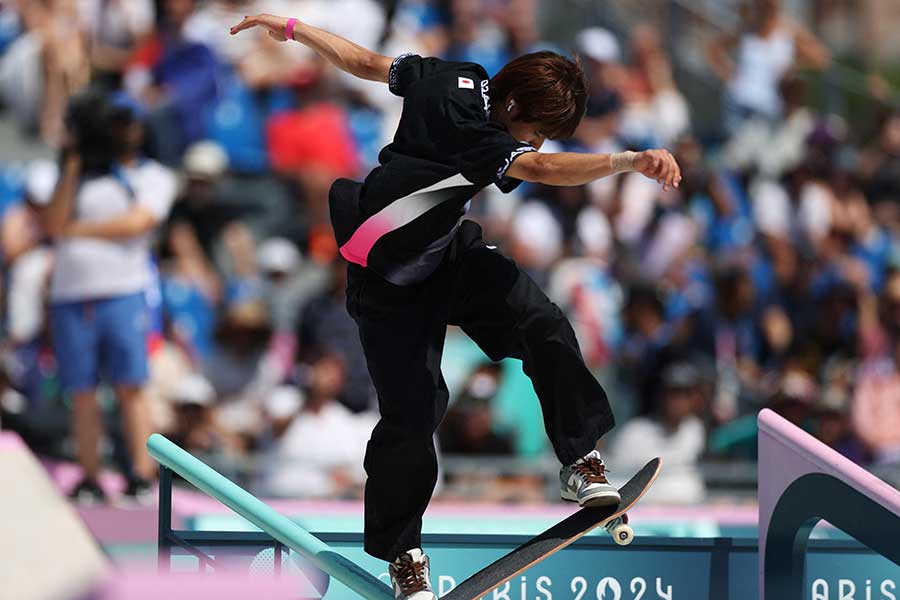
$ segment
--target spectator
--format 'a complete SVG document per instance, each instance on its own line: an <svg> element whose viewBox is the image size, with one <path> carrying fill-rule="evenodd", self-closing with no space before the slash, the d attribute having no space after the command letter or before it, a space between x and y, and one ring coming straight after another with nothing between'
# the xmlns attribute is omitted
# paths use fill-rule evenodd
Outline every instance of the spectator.
<svg viewBox="0 0 900 600"><path fill-rule="evenodd" d="M864 152L860 166L861 175L867 180L866 195L878 206L888 205L888 212L891 216L891 222L898 223L897 199L900 194L900 112L895 112L888 115L884 120L877 140Z"/></svg>
<svg viewBox="0 0 900 600"><path fill-rule="evenodd" d="M488 363L480 366L471 373L462 392L455 400L441 425L438 434L442 451L447 454L496 455L508 455L513 453L513 442L508 436L495 431L492 414L492 401L498 391L501 369L497 364Z"/></svg>
<svg viewBox="0 0 900 600"><path fill-rule="evenodd" d="M900 391L900 380L894 358L885 358L871 361L864 365L853 401L852 416L855 434L862 440L873 455L875 464L896 464L900 459L900 437L897 432L900 425L900 410L898 410L897 395Z"/></svg>
<svg viewBox="0 0 900 600"><path fill-rule="evenodd" d="M175 339L198 361L208 359L212 350L217 308L223 297L222 281L209 260L204 253L195 230L187 219L177 218L170 220L163 242L160 273L161 277L163 308Z"/></svg>
<svg viewBox="0 0 900 600"><path fill-rule="evenodd" d="M497 35L498 24L492 19L485 19L478 2L470 0L453 0L448 3L450 16L448 45L445 52L449 59L464 62L476 62L483 65L491 76L498 71L509 59L502 35Z"/></svg>
<svg viewBox="0 0 900 600"><path fill-rule="evenodd" d="M522 205L511 220L509 236L510 257L538 282L543 282L548 278L550 267L561 257L563 249L563 231L557 219L545 204L535 201L529 201Z"/></svg>
<svg viewBox="0 0 900 600"><path fill-rule="evenodd" d="M53 147L63 143L65 129L63 119L68 97L89 83L90 69L87 42L76 29L82 22L75 3L62 0L42 0L17 3L26 33L13 42L3 59L0 78L5 99L16 114L18 122L26 132L39 132L42 138ZM74 26L77 34L71 34Z"/></svg>
<svg viewBox="0 0 900 600"><path fill-rule="evenodd" d="M263 425L263 402L274 387L281 383L280 371L270 367L266 360L272 333L271 324L263 301L257 297L230 305L221 316L215 334L215 343L210 358L203 363L203 373L212 384L220 401L218 412L219 421L226 429L251 441L260 432Z"/></svg>
<svg viewBox="0 0 900 600"><path fill-rule="evenodd" d="M207 258L214 259L216 246L226 225L242 215L242 207L222 206L222 186L229 166L228 157L220 145L210 141L202 141L191 145L185 152L182 164L184 180L180 195L172 210L170 222L183 220L190 224Z"/></svg>
<svg viewBox="0 0 900 600"><path fill-rule="evenodd" d="M148 317L143 293L151 283L149 240L151 233L166 216L174 199L176 183L173 174L156 162L140 157L143 128L130 107L115 104L103 96L89 93L74 100L69 112L74 144L64 150L60 180L43 215L44 227L55 240L55 261L50 290L53 334L62 387L73 396L73 427L79 460L85 475L73 494L92 500L102 500L104 495L96 480L100 467L98 443L101 433L100 411L96 396L100 382L113 385L121 407L136 477L129 483L125 494L138 497L149 494L149 481L156 470L144 444L152 429L142 389L148 377L147 356Z"/></svg>
<svg viewBox="0 0 900 600"><path fill-rule="evenodd" d="M58 167L48 161L35 161L27 169L24 193L25 201L8 208L2 218L2 253L5 268L8 274L6 296L7 301L6 328L12 342L18 344L34 341L45 328L44 298L52 264L53 256L52 250L44 243L46 237L40 222L40 208L49 201L58 178Z"/></svg>
<svg viewBox="0 0 900 600"><path fill-rule="evenodd" d="M696 368L687 363L675 363L666 368L662 375L661 396L657 404L659 411L652 415L633 418L622 427L610 446L610 452L625 473L636 470L654 457L665 457L666 467L649 494L650 498L657 502L674 503L701 503L706 497L705 485L697 464L705 449L706 439L705 428L699 416L704 410L700 375Z"/></svg>
<svg viewBox="0 0 900 600"><path fill-rule="evenodd" d="M350 130L346 112L333 103L321 103L293 112L283 112L273 115L266 124L270 161L277 171L295 180L302 186L308 214L313 225L321 227L329 222L327 207L328 191L335 178L355 175L358 168L356 152Z"/></svg>
<svg viewBox="0 0 900 600"><path fill-rule="evenodd" d="M82 3L84 29L89 42L91 64L94 70L94 81L112 90L120 88L123 84L122 77L134 52L152 33L156 18L155 3L151 0L89 0Z"/></svg>
<svg viewBox="0 0 900 600"><path fill-rule="evenodd" d="M782 115L782 101L778 88L779 82L795 65L823 69L830 63L830 54L811 33L782 14L781 0L748 0L743 4L740 30L736 33L718 38L709 48L708 53L710 65L715 73L726 85L726 125L732 132L748 118L777 119ZM732 51L736 51L736 57L728 56Z"/></svg>
<svg viewBox="0 0 900 600"><path fill-rule="evenodd" d="M800 167L806 158L811 137L816 129L818 118L814 110L805 104L806 87L797 76L788 74L779 83L779 88L784 104L784 118L774 122L757 119L751 119L745 122L728 141L725 151L727 163L731 169L744 173L758 173L762 176L776 179Z"/></svg>
<svg viewBox="0 0 900 600"><path fill-rule="evenodd" d="M266 491L272 495L286 497L360 497L361 485L365 478L362 466L366 440L377 419L374 415L354 415L335 400L341 393L344 373L342 360L334 355L324 354L312 362L309 368L304 402L295 401L296 409L275 411L273 423L273 439L266 453Z"/></svg>
<svg viewBox="0 0 900 600"><path fill-rule="evenodd" d="M602 28L594 27L580 31L576 37L576 44L580 52L587 60L585 71L589 78L591 86L591 95L606 104L613 105L620 103L623 74L621 49L617 39L611 32Z"/></svg>
<svg viewBox="0 0 900 600"><path fill-rule="evenodd" d="M873 455L877 463L894 463L900 458L900 438L897 434L900 413L896 395L900 390L900 377L897 366L900 354L900 273L894 271L889 274L883 295L876 300L871 293L863 299L861 315L861 347L865 360L861 366L852 404L851 413L855 433Z"/></svg>
<svg viewBox="0 0 900 600"><path fill-rule="evenodd" d="M562 260L554 267L549 287L549 294L569 316L578 337L581 350L589 367L598 368L609 366L622 343L623 334L620 313L623 301L623 292L611 269L614 256L612 229L605 214L597 208L587 207L579 213L575 223L577 248L574 256Z"/></svg>
<svg viewBox="0 0 900 600"><path fill-rule="evenodd" d="M689 126L689 111L686 101L677 88L673 78L671 65L663 50L659 33L653 26L642 24L632 28L630 41L631 51L631 64L624 71L622 83L623 97L625 105L622 117L622 132L624 137L635 142L642 147L668 146L680 136L686 132Z"/></svg>
<svg viewBox="0 0 900 600"><path fill-rule="evenodd" d="M620 359L623 376L635 396L634 401L639 415L648 415L656 412L656 400L659 390L661 373L671 361L675 348L671 342L674 332L672 326L666 322L663 302L658 291L650 285L637 283L630 289L624 308L624 315L626 327L626 338Z"/></svg>
<svg viewBox="0 0 900 600"><path fill-rule="evenodd" d="M355 324L345 308L346 298L347 272L346 264L342 261L336 261L330 265L330 277L325 289L305 305L299 320L299 337L301 354L305 353L307 349L318 348L341 357L345 371L345 386L338 400L354 412L360 412L374 407L375 397L374 391Z"/></svg>
<svg viewBox="0 0 900 600"><path fill-rule="evenodd" d="M291 332L295 330L298 318L304 304L310 297L319 293L324 286L327 277L324 270L315 265L303 264L303 258L294 244L283 238L271 238L258 245L258 260L267 288L266 295L271 305L270 309L273 315L273 323L276 331Z"/></svg>
<svg viewBox="0 0 900 600"><path fill-rule="evenodd" d="M813 409L816 416L816 437L858 464L866 464L870 462L870 457L865 447L855 434L850 410L854 385L855 365L853 361L837 359L829 359L823 370L824 387L821 394L813 405Z"/></svg>
<svg viewBox="0 0 900 600"><path fill-rule="evenodd" d="M245 15L257 12L255 0L213 0L201 4L186 20L183 31L185 39L194 43L207 45L221 61L233 65L238 63L251 52L259 41L251 37L231 37L228 32L230 26Z"/></svg>
<svg viewBox="0 0 900 600"><path fill-rule="evenodd" d="M726 265L719 269L715 276L715 291L716 303L711 316L702 323L709 328L701 331L698 336L705 353L715 357L717 373L717 387L711 406L713 417L720 422L726 422L746 412L755 402L759 372L758 360L760 349L759 331L756 324L755 301L755 289L747 272L742 266Z"/></svg>
<svg viewBox="0 0 900 600"><path fill-rule="evenodd" d="M176 166L186 147L204 137L206 117L212 109L218 95L217 78L219 63L207 46L189 41L184 37L183 28L195 8L195 0L164 0L161 23L155 38L149 40L133 62L128 77L133 84L128 91L142 98L149 108L153 134L149 141L162 162Z"/></svg>
<svg viewBox="0 0 900 600"><path fill-rule="evenodd" d="M170 400L174 407L175 415L174 423L176 427L169 434L172 441L189 451L206 455L218 455L229 452L236 447L237 442L217 425L214 414L215 392L210 383L200 375L192 374L178 381L170 393Z"/></svg>

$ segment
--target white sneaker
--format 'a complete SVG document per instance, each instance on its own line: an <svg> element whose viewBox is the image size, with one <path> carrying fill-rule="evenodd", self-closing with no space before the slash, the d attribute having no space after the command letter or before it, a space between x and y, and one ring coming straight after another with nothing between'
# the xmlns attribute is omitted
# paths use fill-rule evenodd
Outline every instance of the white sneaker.
<svg viewBox="0 0 900 600"><path fill-rule="evenodd" d="M394 592L394 600L437 600L430 583L430 572L429 559L419 547L403 553L393 562L389 566L389 572Z"/></svg>
<svg viewBox="0 0 900 600"><path fill-rule="evenodd" d="M583 507L596 507L614 505L618 504L621 499L618 490L610 484L606 476L607 470L598 451L595 450L571 465L562 467L560 471L561 491L561 499L576 502Z"/></svg>

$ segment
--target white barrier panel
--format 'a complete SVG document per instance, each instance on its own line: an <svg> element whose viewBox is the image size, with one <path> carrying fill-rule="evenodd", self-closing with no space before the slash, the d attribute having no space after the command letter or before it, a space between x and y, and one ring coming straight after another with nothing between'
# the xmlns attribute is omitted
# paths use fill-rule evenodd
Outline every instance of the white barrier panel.
<svg viewBox="0 0 900 600"><path fill-rule="evenodd" d="M0 432L0 546L0 597L18 600L61 600L83 596L110 572L106 558L74 510L58 492L41 466L17 435Z"/></svg>
<svg viewBox="0 0 900 600"><path fill-rule="evenodd" d="M771 600L799 600L803 598L805 548L811 531L818 521L826 520L893 561L900 565L900 492L772 411L764 409L759 416L759 572L760 598Z"/></svg>

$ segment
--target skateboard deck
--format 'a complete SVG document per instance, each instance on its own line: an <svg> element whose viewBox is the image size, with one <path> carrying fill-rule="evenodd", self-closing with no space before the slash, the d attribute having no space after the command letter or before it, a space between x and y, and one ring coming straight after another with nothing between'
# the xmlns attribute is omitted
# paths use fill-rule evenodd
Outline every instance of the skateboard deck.
<svg viewBox="0 0 900 600"><path fill-rule="evenodd" d="M625 516L655 481L661 468L661 459L655 458L648 463L624 485L619 490L622 501L617 505L594 508L583 508L512 551L462 582L446 595L442 596L440 600L477 600L532 566L571 544L593 529L603 526Z"/></svg>

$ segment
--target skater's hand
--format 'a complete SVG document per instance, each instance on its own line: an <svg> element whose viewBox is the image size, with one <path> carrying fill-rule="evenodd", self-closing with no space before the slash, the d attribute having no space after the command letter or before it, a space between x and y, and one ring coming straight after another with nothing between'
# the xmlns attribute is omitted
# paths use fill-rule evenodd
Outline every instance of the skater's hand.
<svg viewBox="0 0 900 600"><path fill-rule="evenodd" d="M664 191L672 187L678 188L682 178L680 168L675 159L669 151L665 150L650 150L638 153L634 160L634 170L644 175L649 178L655 179L663 185Z"/></svg>
<svg viewBox="0 0 900 600"><path fill-rule="evenodd" d="M230 34L234 35L244 30L259 26L266 30L270 37L280 42L288 41L285 35L285 29L289 18L266 14L260 14L253 16L246 16L241 22L230 29Z"/></svg>

